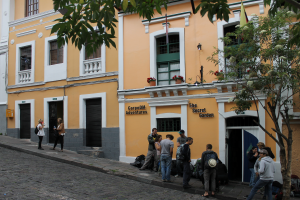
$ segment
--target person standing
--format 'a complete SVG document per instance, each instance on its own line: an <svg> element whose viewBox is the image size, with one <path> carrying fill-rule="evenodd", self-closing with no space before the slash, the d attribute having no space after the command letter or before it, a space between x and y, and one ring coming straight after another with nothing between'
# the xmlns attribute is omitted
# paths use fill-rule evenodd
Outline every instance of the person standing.
<svg viewBox="0 0 300 200"><path fill-rule="evenodd" d="M212 150L212 146L211 144L207 144L206 147L206 152L205 150L202 154L201 161L202 169L204 169L204 179L205 193L201 196L206 197L210 196L209 195L209 186L211 183L211 196L215 197L216 183L216 168L215 168L219 159L218 158L218 154L213 151Z"/></svg>
<svg viewBox="0 0 300 200"><path fill-rule="evenodd" d="M189 137L188 136L187 141L182 148L183 148L181 152L182 152L182 156L183 170L183 188L186 189L192 187L189 184L190 179L191 175L190 163L191 161L191 151L189 146L193 144L193 138Z"/></svg>
<svg viewBox="0 0 300 200"><path fill-rule="evenodd" d="M249 186L252 187L255 185L255 179L256 175L254 171L254 167L255 163L259 156L258 157L257 147L252 147L252 149L248 152L247 156L249 161L248 165L249 169L251 172L251 174Z"/></svg>
<svg viewBox="0 0 300 200"><path fill-rule="evenodd" d="M43 136L45 136L44 129L45 124L44 123L42 119L39 119L38 122L37 128L39 131L38 130L37 136L39 137L39 141L38 148L40 150L44 150L41 145L42 144Z"/></svg>
<svg viewBox="0 0 300 200"><path fill-rule="evenodd" d="M185 132L184 130L180 130L178 133L180 134L180 137L177 138L177 144L176 161L176 165L177 175L175 175L175 177L182 176L183 170L183 166L182 161L178 159L178 155L180 151L180 150L182 147L187 141L187 137L185 136Z"/></svg>
<svg viewBox="0 0 300 200"><path fill-rule="evenodd" d="M170 178L171 168L172 159L174 144L172 141L174 138L174 136L170 134L167 134L165 139L161 141L161 165L162 181L165 182L171 182Z"/></svg>
<svg viewBox="0 0 300 200"><path fill-rule="evenodd" d="M252 189L247 199L248 200L252 200L252 199L256 193L261 187L265 186L265 192L268 200L272 200L272 185L274 177L275 169L274 162L270 156L268 156L268 151L264 149L261 149L259 153L261 158L259 170L258 171L260 178Z"/></svg>
<svg viewBox="0 0 300 200"><path fill-rule="evenodd" d="M156 158L154 164L155 171L159 171L158 166L158 162L160 159L161 152L161 148L160 143L162 139L162 137L163 136L159 135L155 138L155 144L156 154ZM159 168L161 168L160 166Z"/></svg>
<svg viewBox="0 0 300 200"><path fill-rule="evenodd" d="M271 157L273 160L275 157L270 147L266 147L264 143L262 142L260 142L257 144L258 148L258 152L261 152L259 151L263 149L267 150L269 157Z"/></svg>
<svg viewBox="0 0 300 200"><path fill-rule="evenodd" d="M148 135L147 139L149 143L147 156L146 156L144 165L139 169L141 170L145 170L145 169L150 163L152 157L154 156L154 161L156 156L155 141L155 137L157 137L157 130L158 129L154 128L153 127L152 132L150 135Z"/></svg>
<svg viewBox="0 0 300 200"><path fill-rule="evenodd" d="M58 124L57 128L54 128L54 130L58 131L58 135L55 140L54 146L52 150L55 150L56 145L57 145L59 139L61 146L61 152L63 152L64 137L65 133L64 124L62 118L58 118L58 121L57 119Z"/></svg>

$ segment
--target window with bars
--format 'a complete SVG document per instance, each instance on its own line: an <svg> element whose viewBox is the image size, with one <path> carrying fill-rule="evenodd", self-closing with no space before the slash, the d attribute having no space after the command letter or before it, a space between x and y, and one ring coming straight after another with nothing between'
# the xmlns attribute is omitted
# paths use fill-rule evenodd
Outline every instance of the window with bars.
<svg viewBox="0 0 300 200"><path fill-rule="evenodd" d="M63 63L63 55L64 47L58 48L58 45L56 40L54 41L49 42L50 44L50 60L49 58L50 63L48 64L53 65Z"/></svg>
<svg viewBox="0 0 300 200"><path fill-rule="evenodd" d="M26 0L26 17L29 16L31 16L39 13L39 0Z"/></svg>
<svg viewBox="0 0 300 200"><path fill-rule="evenodd" d="M180 47L179 34L174 34L176 35L169 35L169 41L168 45L166 42L166 38L165 36L158 38L157 39L157 85L168 85L175 84L175 80L171 79L176 75L180 75Z"/></svg>
<svg viewBox="0 0 300 200"><path fill-rule="evenodd" d="M88 56L86 51L85 53L85 60L93 59L97 58L101 58L101 46L89 56Z"/></svg>
<svg viewBox="0 0 300 200"><path fill-rule="evenodd" d="M27 47L20 48L20 71L24 70L28 70L31 69L31 64L32 52L32 48L31 46L27 46Z"/></svg>
<svg viewBox="0 0 300 200"><path fill-rule="evenodd" d="M180 130L181 128L181 119L179 118L157 118L157 131L160 132L176 132Z"/></svg>

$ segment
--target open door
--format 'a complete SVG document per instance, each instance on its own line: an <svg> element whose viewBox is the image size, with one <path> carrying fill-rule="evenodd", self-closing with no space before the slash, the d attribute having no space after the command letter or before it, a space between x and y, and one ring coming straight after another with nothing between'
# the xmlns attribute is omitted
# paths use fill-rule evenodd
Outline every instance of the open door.
<svg viewBox="0 0 300 200"><path fill-rule="evenodd" d="M248 158L247 156L248 152L252 149L253 146L257 146L258 141L257 137L258 131L258 129L243 129L243 156L244 160L243 165L244 165L243 176L243 182L250 182L251 173L248 166L249 164Z"/></svg>

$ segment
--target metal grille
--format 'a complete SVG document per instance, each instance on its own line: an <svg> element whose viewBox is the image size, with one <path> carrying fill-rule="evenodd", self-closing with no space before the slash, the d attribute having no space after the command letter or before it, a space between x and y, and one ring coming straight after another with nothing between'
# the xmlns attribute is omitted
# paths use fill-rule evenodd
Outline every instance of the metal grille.
<svg viewBox="0 0 300 200"><path fill-rule="evenodd" d="M25 70L31 69L31 52L32 54L31 46L27 46L27 47L20 48L20 71Z"/></svg>
<svg viewBox="0 0 300 200"><path fill-rule="evenodd" d="M34 15L39 13L39 0L26 0L26 17L29 16Z"/></svg>
<svg viewBox="0 0 300 200"><path fill-rule="evenodd" d="M158 118L157 121L157 128L158 132L170 132L179 131L181 128L181 119L179 118Z"/></svg>
<svg viewBox="0 0 300 200"><path fill-rule="evenodd" d="M227 127L238 126L257 126L253 120L256 120L254 121L258 122L258 117L251 117L247 116L243 117L242 116L240 117L235 117L227 118L226 121L226 125Z"/></svg>

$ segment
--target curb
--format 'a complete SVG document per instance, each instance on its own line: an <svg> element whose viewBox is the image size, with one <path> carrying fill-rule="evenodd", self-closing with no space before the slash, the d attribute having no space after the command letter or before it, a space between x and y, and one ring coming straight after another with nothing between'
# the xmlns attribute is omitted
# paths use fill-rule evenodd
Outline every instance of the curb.
<svg viewBox="0 0 300 200"><path fill-rule="evenodd" d="M16 147L15 147L0 143L0 147L1 147L12 150L18 151L32 155L47 159L71 165L94 171L104 173L110 175L116 176L144 183L157 186L175 190L183 192L185 192L193 194L203 194L205 190L197 188L184 189L180 186L178 185L174 185L169 183L165 183L144 178L134 176L125 174L116 174L98 167L88 165L80 163L78 163L74 161L65 160L60 158L53 157L49 155L45 155L35 152ZM221 195L216 195L215 199L216 198L220 200L235 200L238 198L229 197Z"/></svg>

